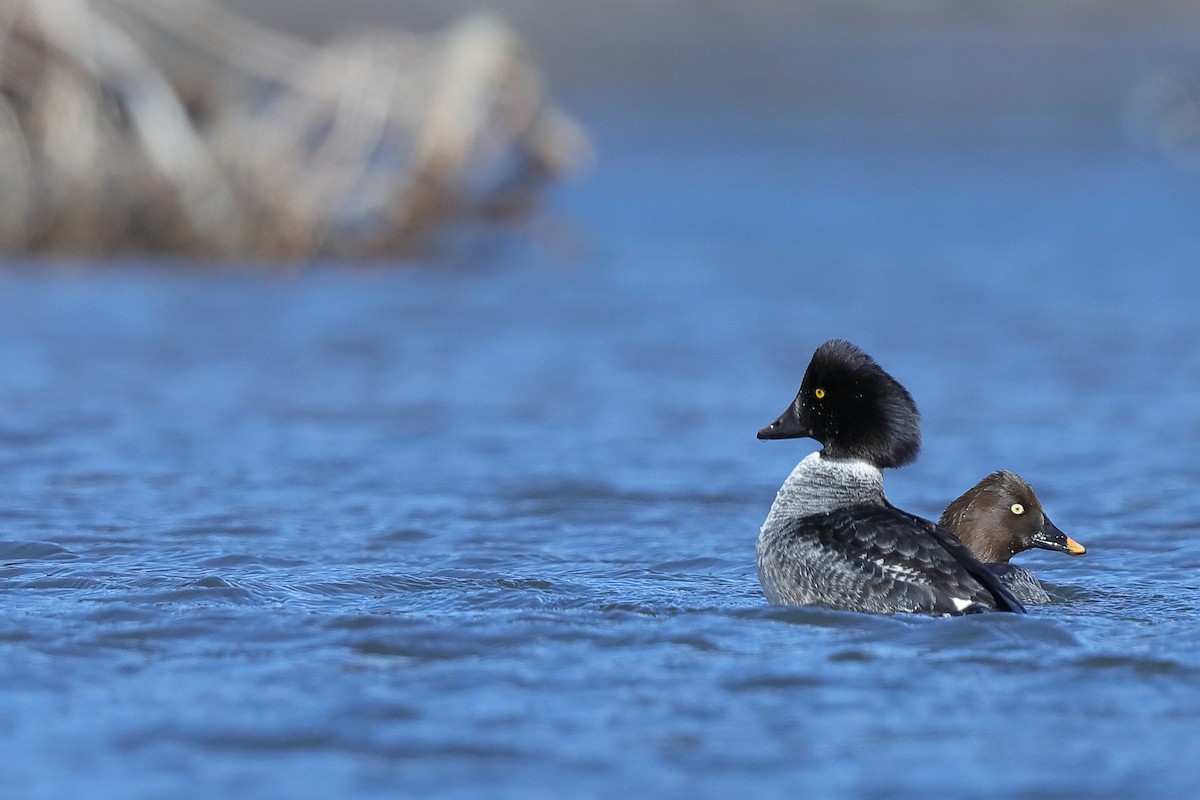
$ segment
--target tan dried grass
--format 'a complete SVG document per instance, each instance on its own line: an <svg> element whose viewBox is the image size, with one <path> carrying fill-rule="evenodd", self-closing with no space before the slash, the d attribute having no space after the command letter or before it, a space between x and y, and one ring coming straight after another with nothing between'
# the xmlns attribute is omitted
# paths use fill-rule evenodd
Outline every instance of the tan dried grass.
<svg viewBox="0 0 1200 800"><path fill-rule="evenodd" d="M519 217L533 206L546 183L587 158L587 141L579 126L547 103L541 74L512 31L492 17L470 17L442 35L422 36L398 30L377 30L316 45L258 26L207 0L0 0L0 250L10 253L45 252L93 255L120 252L163 252L221 258L282 259L385 257L423 252L437 231L462 222L505 215ZM149 54L188 48L206 66L184 86L172 84L167 67Z"/></svg>

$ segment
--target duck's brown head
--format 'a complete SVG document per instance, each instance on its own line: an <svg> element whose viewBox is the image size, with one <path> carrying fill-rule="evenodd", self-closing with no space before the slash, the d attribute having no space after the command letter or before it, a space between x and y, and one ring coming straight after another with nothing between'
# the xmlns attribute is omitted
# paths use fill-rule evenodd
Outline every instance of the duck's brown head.
<svg viewBox="0 0 1200 800"><path fill-rule="evenodd" d="M1032 487L1018 475L1007 471L998 471L988 476L947 506L938 524L954 533L980 560L989 563L1008 562L1013 555L1032 548L1041 548L1081 556L1087 549L1058 529L1045 513Z"/></svg>

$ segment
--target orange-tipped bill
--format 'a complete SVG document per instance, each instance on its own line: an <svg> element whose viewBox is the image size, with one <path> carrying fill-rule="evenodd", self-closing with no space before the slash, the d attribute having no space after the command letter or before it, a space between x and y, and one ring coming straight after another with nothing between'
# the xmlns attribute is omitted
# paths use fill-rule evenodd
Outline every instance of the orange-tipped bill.
<svg viewBox="0 0 1200 800"><path fill-rule="evenodd" d="M1063 552L1074 556L1086 553L1086 549L1083 545L1069 537L1054 525L1048 517L1044 517L1044 526L1033 538L1033 545L1039 548Z"/></svg>

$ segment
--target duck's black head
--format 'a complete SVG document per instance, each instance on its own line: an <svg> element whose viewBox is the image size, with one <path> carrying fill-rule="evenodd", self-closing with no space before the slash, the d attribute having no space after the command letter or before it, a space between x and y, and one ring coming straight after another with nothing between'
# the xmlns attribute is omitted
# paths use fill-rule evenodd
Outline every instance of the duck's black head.
<svg viewBox="0 0 1200 800"><path fill-rule="evenodd" d="M759 439L812 438L822 443L824 455L834 458L862 459L882 469L902 466L916 459L921 443L919 413L908 391L859 348L845 340L829 340L816 350L804 376L799 392L792 404L776 421L757 433Z"/></svg>
<svg viewBox="0 0 1200 800"><path fill-rule="evenodd" d="M951 503L942 514L939 524L953 533L982 561L991 563L1006 562L1015 554L1033 548L1039 548L1065 552L1072 555L1082 555L1087 550L1055 526L1047 516L1032 487L1019 476L1009 471L998 471L988 476Z"/></svg>

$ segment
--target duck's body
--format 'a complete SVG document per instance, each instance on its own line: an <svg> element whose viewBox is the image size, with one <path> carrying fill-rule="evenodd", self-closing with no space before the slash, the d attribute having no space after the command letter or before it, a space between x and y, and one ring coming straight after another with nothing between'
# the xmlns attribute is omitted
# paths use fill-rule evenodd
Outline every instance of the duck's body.
<svg viewBox="0 0 1200 800"><path fill-rule="evenodd" d="M756 550L760 583L769 602L785 605L815 605L874 612L915 611L934 614L954 614L997 607L993 597L963 562L964 547L929 522L892 507L884 497L882 471L865 461L829 458L814 452L800 462L780 489L760 533Z"/></svg>
<svg viewBox="0 0 1200 800"><path fill-rule="evenodd" d="M946 507L938 524L953 534L1023 603L1044 604L1051 602L1051 598L1030 570L1010 563L1011 557L1028 549L1039 548L1081 556L1087 549L1061 531L1048 517L1032 487L1017 474L1006 471L998 471L986 477Z"/></svg>
<svg viewBox="0 0 1200 800"><path fill-rule="evenodd" d="M762 531L757 546L758 575L768 602L784 605L817 605L837 609L883 613L903 612L948 615L1019 608L985 567L974 565L968 551L932 523L887 505L866 504L840 508L796 520L782 527Z"/></svg>
<svg viewBox="0 0 1200 800"><path fill-rule="evenodd" d="M1021 604L957 539L931 522L894 508L884 496L882 469L911 462L920 448L918 411L907 391L863 352L850 343L836 340L824 343L814 354L795 402L777 421L758 433L764 439L811 437L823 443L823 449L802 459L780 489L759 535L756 551L760 583L769 602L883 613L904 612L950 615L996 610L1023 612Z"/></svg>
<svg viewBox="0 0 1200 800"><path fill-rule="evenodd" d="M1051 603L1052 599L1033 572L1024 567L1006 562L986 563L987 568L995 575L1003 586L1007 589L1024 605L1043 605Z"/></svg>

